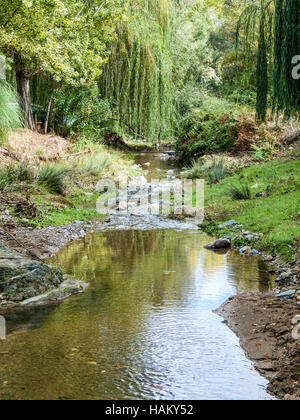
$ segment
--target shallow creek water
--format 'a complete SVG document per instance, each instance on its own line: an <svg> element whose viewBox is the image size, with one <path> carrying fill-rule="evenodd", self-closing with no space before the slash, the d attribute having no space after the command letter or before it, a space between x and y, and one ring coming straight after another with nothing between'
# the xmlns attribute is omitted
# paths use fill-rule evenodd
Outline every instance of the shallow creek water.
<svg viewBox="0 0 300 420"><path fill-rule="evenodd" d="M167 222L154 217L145 222L140 217L114 219L101 229L86 236L83 240L71 243L50 260L65 272L90 283L90 287L84 294L71 298L55 308L32 309L8 316L8 337L0 346L0 399L211 399L269 399L266 389L267 382L255 370L241 349L237 338L213 311L230 296L238 292L254 290L268 291L272 286L272 279L268 276L265 264L258 258L249 259L232 252L223 255L212 253L202 247L212 240L191 225L173 221Z"/></svg>

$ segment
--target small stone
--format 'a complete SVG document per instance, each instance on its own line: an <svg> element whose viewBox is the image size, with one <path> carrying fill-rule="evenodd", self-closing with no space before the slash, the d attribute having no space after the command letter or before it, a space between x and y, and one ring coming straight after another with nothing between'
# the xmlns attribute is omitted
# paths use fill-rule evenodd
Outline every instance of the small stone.
<svg viewBox="0 0 300 420"><path fill-rule="evenodd" d="M205 246L205 248L210 250L215 249L225 249L230 248L231 244L231 242L229 239L225 238L221 238Z"/></svg>
<svg viewBox="0 0 300 420"><path fill-rule="evenodd" d="M287 299L291 298L295 296L297 291L295 290L291 290L284 292L279 294L279 295L275 296L278 298Z"/></svg>
<svg viewBox="0 0 300 420"><path fill-rule="evenodd" d="M240 249L239 250L240 255L244 255L249 256L252 254L252 250L251 247L247 246L244 247Z"/></svg>
<svg viewBox="0 0 300 420"><path fill-rule="evenodd" d="M224 223L219 225L219 228L223 228L233 226L239 224L234 220L230 220Z"/></svg>

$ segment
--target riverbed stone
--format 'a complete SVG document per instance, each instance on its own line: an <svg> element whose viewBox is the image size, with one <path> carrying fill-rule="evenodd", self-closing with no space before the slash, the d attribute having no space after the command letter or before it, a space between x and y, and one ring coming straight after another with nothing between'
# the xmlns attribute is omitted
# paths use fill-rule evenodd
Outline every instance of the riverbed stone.
<svg viewBox="0 0 300 420"><path fill-rule="evenodd" d="M65 274L64 280L59 287L46 293L39 295L21 302L20 306L34 306L47 305L60 302L74 295L79 294L84 292L89 285L88 283L85 283L79 280L73 279Z"/></svg>
<svg viewBox="0 0 300 420"><path fill-rule="evenodd" d="M234 220L230 220L225 222L224 223L219 225L219 228L231 227L232 226L238 225L238 223Z"/></svg>
<svg viewBox="0 0 300 420"><path fill-rule="evenodd" d="M0 246L0 306L3 301L19 302L58 287L63 282L63 274L59 269L48 265L41 262L32 260L24 255L15 252L1 245Z"/></svg>
<svg viewBox="0 0 300 420"><path fill-rule="evenodd" d="M244 255L248 256L252 255L252 251L251 247L247 246L242 247L240 250L239 248L239 253L240 255Z"/></svg>
<svg viewBox="0 0 300 420"><path fill-rule="evenodd" d="M296 294L297 291L295 290L288 290L288 291L281 293L276 296L277 298L286 299L293 298Z"/></svg>
<svg viewBox="0 0 300 420"><path fill-rule="evenodd" d="M205 246L205 248L209 250L213 250L226 249L231 247L231 242L229 239L225 238L221 238Z"/></svg>

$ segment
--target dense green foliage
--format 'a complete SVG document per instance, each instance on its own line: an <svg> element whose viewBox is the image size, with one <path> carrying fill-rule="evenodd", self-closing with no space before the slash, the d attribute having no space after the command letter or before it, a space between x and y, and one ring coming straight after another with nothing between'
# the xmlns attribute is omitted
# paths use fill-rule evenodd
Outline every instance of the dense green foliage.
<svg viewBox="0 0 300 420"><path fill-rule="evenodd" d="M278 114L284 111L286 118L299 113L299 81L292 77L293 68L298 65L299 25L299 0L229 0L225 1L207 0L98 0L94 1L72 0L2 0L0 22L0 50L7 58L9 79L16 87L21 97L29 127L35 126L31 110L31 100L34 104L35 119L42 122L44 131L51 129L65 135L79 135L89 137L97 142L101 141L104 132L115 132L126 137L155 143L177 140L177 146L184 160L190 160L207 153L238 149L239 134L249 122L244 122L256 106L257 121L265 121L269 106ZM247 150L261 146L249 141Z"/></svg>
<svg viewBox="0 0 300 420"><path fill-rule="evenodd" d="M99 83L100 92L105 98L109 99L113 107L117 127L133 136L145 138L149 140L168 140L173 136L174 99L174 85L172 79L171 42L172 28L172 2L168 0L136 0L129 2L129 9L127 15L128 20L118 25L117 29L116 38L111 44L111 53L109 59Z"/></svg>
<svg viewBox="0 0 300 420"><path fill-rule="evenodd" d="M177 149L181 156L181 160L185 161L189 161L191 157L197 158L202 155L214 152L220 152L232 149L238 139L238 135L242 127L249 125L249 121L243 119L243 112L245 116L245 113L241 108L227 101L209 97L204 97L201 106L190 111L183 119L181 128L177 144Z"/></svg>
<svg viewBox="0 0 300 420"><path fill-rule="evenodd" d="M259 120L265 120L268 106L271 104L275 113L284 112L287 119L293 115L299 116L300 95L300 79L294 76L294 68L298 63L300 39L300 9L299 0L253 0L249 6L247 6L242 14L238 24L238 35L243 34L244 38L242 40L238 37L238 44L241 40L242 47L238 46L249 56L253 56L253 52L257 51L257 77L256 81L257 91L257 116ZM268 92L270 95L270 102L268 102Z"/></svg>
<svg viewBox="0 0 300 420"><path fill-rule="evenodd" d="M1 0L0 27L0 50L13 61L18 91L22 99L25 115L30 128L35 126L32 114L29 81L34 75L41 74L48 76L57 83L64 83L75 86L89 85L99 77L102 67L105 62L107 41L111 39L115 25L122 14L125 2L121 0L95 0L91 1L77 0Z"/></svg>

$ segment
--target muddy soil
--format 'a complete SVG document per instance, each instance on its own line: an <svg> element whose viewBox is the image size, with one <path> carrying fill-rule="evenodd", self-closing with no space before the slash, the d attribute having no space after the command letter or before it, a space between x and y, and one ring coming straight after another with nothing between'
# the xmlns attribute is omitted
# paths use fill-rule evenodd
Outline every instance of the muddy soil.
<svg viewBox="0 0 300 420"><path fill-rule="evenodd" d="M60 249L64 247L67 243L82 238L90 231L94 228L95 224L93 223L86 223L78 221L72 224L61 227L50 227L42 228L38 227L34 228L26 227L17 227L9 232L16 240L13 239L0 231L0 242L7 247L22 254L30 255L32 257L36 256L41 259L44 259L53 255Z"/></svg>
<svg viewBox="0 0 300 420"><path fill-rule="evenodd" d="M300 400L300 340L295 340L292 335L292 331L296 329L292 322L296 315L300 315L300 308L295 301L276 298L274 293L263 294L258 292L238 295L231 298L220 307L216 312L219 315L224 318L229 327L235 332L240 339L241 345L247 355L255 364L255 368L265 377L270 381L268 391L272 394L281 399L292 400Z"/></svg>

